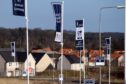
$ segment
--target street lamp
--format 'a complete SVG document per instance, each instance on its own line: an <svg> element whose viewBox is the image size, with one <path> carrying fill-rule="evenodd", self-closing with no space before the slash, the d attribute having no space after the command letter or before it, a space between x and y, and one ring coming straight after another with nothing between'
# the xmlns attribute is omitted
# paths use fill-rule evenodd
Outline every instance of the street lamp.
<svg viewBox="0 0 126 84"><path fill-rule="evenodd" d="M116 8L117 9L121 9L125 8L125 6L119 5L120 6L116 6L104 7L100 8L99 19L99 47L100 57L102 55L101 50L101 22L102 10L107 9ZM111 72L110 68L110 64L111 60L109 58L109 84L110 84L110 70ZM101 66L99 71L100 75L100 79L99 84L101 84ZM126 68L125 71L126 73ZM125 59L126 61L126 58ZM126 64L126 63L125 62L125 64ZM126 74L125 73L125 75L126 75Z"/></svg>

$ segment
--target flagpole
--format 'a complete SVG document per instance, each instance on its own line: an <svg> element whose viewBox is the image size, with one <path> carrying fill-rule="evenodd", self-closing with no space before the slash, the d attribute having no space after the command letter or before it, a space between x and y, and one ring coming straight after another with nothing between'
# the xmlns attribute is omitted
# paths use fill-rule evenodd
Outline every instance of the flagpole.
<svg viewBox="0 0 126 84"><path fill-rule="evenodd" d="M81 74L82 76L81 71L82 67L81 66L81 49L80 52L80 84L81 84Z"/></svg>
<svg viewBox="0 0 126 84"><path fill-rule="evenodd" d="M62 84L63 84L63 30L64 24L63 26L64 22L63 24L64 19L63 21L64 16L63 18L64 14L64 1L62 1L62 19L61 23L62 21L61 32L62 36L61 47L61 81L60 79L61 83Z"/></svg>
<svg viewBox="0 0 126 84"><path fill-rule="evenodd" d="M109 37L110 42L109 47L109 84L111 83L111 37Z"/></svg>
<svg viewBox="0 0 126 84"><path fill-rule="evenodd" d="M29 56L28 58L29 50L29 44L28 31L28 0L25 0L25 7L26 5L25 10L25 15L26 27L26 42L27 54L27 84L29 84L29 63L28 65L29 61Z"/></svg>
<svg viewBox="0 0 126 84"><path fill-rule="evenodd" d="M86 70L85 69L85 30L83 29L84 33L83 44L83 50L84 54L83 52L84 60L84 80L85 82L85 77L86 79L85 74ZM83 26L84 28L84 18L83 20Z"/></svg>
<svg viewBox="0 0 126 84"><path fill-rule="evenodd" d="M14 42L15 46L14 44L15 49L14 47L15 51L14 62L16 62L16 49L15 44L16 46L15 42L14 40Z"/></svg>

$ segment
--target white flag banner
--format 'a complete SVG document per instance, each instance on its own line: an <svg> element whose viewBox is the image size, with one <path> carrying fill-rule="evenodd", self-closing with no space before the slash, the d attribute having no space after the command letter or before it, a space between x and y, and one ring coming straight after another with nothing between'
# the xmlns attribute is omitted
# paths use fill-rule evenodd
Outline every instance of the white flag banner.
<svg viewBox="0 0 126 84"><path fill-rule="evenodd" d="M56 32L55 41L57 42L61 42L62 40L62 38L61 40L62 36L61 32Z"/></svg>
<svg viewBox="0 0 126 84"><path fill-rule="evenodd" d="M79 27L81 28L76 28L76 40L83 40L84 38L84 31L83 27Z"/></svg>
<svg viewBox="0 0 126 84"><path fill-rule="evenodd" d="M15 42L11 42L11 56L14 56L15 58Z"/></svg>

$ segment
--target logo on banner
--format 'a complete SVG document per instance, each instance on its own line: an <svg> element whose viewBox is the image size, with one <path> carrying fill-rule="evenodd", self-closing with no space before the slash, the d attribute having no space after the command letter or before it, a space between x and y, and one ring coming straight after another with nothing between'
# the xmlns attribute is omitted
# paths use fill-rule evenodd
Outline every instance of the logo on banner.
<svg viewBox="0 0 126 84"><path fill-rule="evenodd" d="M76 28L76 40L83 40L84 38L84 33L83 28Z"/></svg>
<svg viewBox="0 0 126 84"><path fill-rule="evenodd" d="M56 23L61 23L61 13L57 14L56 15Z"/></svg>
<svg viewBox="0 0 126 84"><path fill-rule="evenodd" d="M21 16L25 16L25 0L13 0L13 15Z"/></svg>
<svg viewBox="0 0 126 84"><path fill-rule="evenodd" d="M83 27L83 20L76 20L76 27Z"/></svg>
<svg viewBox="0 0 126 84"><path fill-rule="evenodd" d="M56 32L55 41L57 42L61 42L62 40L62 36L61 32Z"/></svg>
<svg viewBox="0 0 126 84"><path fill-rule="evenodd" d="M83 40L76 40L76 49L78 50L82 50L83 48Z"/></svg>

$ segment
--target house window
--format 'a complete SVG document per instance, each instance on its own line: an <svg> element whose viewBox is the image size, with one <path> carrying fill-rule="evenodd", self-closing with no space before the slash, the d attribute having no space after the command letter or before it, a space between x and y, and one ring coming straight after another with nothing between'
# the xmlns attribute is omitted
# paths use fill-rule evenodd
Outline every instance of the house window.
<svg viewBox="0 0 126 84"><path fill-rule="evenodd" d="M10 61L9 66L12 66L12 63Z"/></svg>
<svg viewBox="0 0 126 84"><path fill-rule="evenodd" d="M31 66L31 62L29 62L29 66Z"/></svg>

